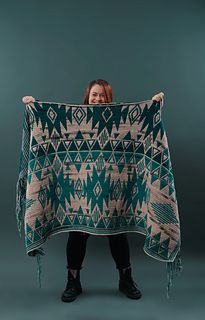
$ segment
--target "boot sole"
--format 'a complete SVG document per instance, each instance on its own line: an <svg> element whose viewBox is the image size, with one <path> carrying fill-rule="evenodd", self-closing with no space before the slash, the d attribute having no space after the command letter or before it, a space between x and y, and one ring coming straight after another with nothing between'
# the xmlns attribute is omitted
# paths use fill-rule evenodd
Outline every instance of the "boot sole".
<svg viewBox="0 0 205 320"><path fill-rule="evenodd" d="M125 294L128 298L136 300L140 299L142 296L142 294L136 295L138 296L133 296L126 293L123 289L119 288L119 291Z"/></svg>
<svg viewBox="0 0 205 320"><path fill-rule="evenodd" d="M61 298L62 301L65 302L72 302L76 300L77 298L82 292L79 292L75 297L71 298L67 298L62 295Z"/></svg>

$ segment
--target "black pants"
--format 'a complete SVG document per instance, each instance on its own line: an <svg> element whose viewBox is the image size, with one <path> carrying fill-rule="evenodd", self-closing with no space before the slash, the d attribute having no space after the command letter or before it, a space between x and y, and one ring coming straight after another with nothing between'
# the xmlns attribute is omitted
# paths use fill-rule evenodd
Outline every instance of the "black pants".
<svg viewBox="0 0 205 320"><path fill-rule="evenodd" d="M67 268L74 269L78 269L78 270L82 269L82 263L85 256L87 240L90 234L75 231L71 231L69 234L66 250L67 258ZM130 266L130 254L128 241L126 233L120 233L122 234L111 235L107 235L112 256L116 264L117 269L125 268Z"/></svg>

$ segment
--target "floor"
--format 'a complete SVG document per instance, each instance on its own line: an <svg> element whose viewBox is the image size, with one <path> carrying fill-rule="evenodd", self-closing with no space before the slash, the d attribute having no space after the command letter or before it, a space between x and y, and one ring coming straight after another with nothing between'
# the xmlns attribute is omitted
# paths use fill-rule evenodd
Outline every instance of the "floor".
<svg viewBox="0 0 205 320"><path fill-rule="evenodd" d="M42 288L38 288L37 277L37 264L35 258L28 257L22 249L22 243L17 243L12 255L5 251L2 257L0 280L0 320L6 320L61 319L84 320L124 320L128 319L153 320L199 320L204 319L205 313L205 259L191 255L183 257L183 273L175 280L175 284L171 291L171 296L167 300L166 291L166 268L164 263L156 261L139 250L137 254L131 246L133 277L144 295L141 300L131 300L118 291L118 274L106 244L91 239L87 250L83 268L81 272L81 281L84 293L71 303L62 303L60 297L66 283L65 255L58 245L64 240L52 240L54 245L50 242L46 249L46 253L42 261Z"/></svg>

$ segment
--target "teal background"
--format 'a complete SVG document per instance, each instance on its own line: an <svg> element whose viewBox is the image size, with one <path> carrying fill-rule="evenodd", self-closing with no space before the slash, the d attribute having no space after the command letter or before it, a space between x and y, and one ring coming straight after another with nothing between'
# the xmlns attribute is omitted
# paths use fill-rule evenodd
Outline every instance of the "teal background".
<svg viewBox="0 0 205 320"><path fill-rule="evenodd" d="M111 0L97 1L57 0L0 1L0 86L1 182L0 186L1 204L1 264L2 304L1 311L5 319L24 319L35 317L36 303L38 303L41 316L47 317L49 310L50 317L71 315L65 310L73 311L72 319L121 319L128 315L131 320L137 316L142 320L171 319L170 310L177 305L175 319L201 319L204 297L204 241L203 237L205 221L204 208L204 127L205 111L204 107L205 61L205 1L128 0L124 1ZM116 297L115 290L117 278L114 264L108 251L108 242L102 237L89 239L83 277L92 294L74 306L62 305L59 299L65 280L65 249L67 234L56 235L46 246L47 254L44 259L44 266L47 270L44 282L45 290L40 292L36 285L34 260L25 254L23 239L19 238L15 217L15 196L21 143L24 106L21 101L22 96L31 95L41 100L62 102L81 103L87 83L96 78L103 78L110 82L113 88L114 102L130 102L150 99L155 94L161 91L165 93L163 115L174 170L182 233L182 254L184 258L184 273L181 279L177 281L172 300L168 303L163 290L166 283L165 266L146 256L142 251L143 235L129 234L133 265L135 276L143 287L145 297L139 302L128 301L123 297ZM13 306L13 314L8 302L12 300ZM104 305L103 300L107 306L106 313L102 312ZM153 265L152 278L149 267ZM23 300L27 306L23 309ZM84 314L79 310L88 310Z"/></svg>

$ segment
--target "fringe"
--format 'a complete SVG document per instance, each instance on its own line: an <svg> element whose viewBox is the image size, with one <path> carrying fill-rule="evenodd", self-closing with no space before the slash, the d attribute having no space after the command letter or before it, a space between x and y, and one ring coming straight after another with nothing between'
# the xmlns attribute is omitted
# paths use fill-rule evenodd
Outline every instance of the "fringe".
<svg viewBox="0 0 205 320"><path fill-rule="evenodd" d="M16 213L17 225L20 238L21 238L21 234L22 226L24 219L24 202L22 194L23 186L23 179L21 178L19 178L17 182L16 189Z"/></svg>
<svg viewBox="0 0 205 320"><path fill-rule="evenodd" d="M167 262L167 297L169 300L170 296L170 291L172 286L174 286L173 281L175 276L180 276L183 270L182 262L181 257L180 251L179 251L174 261L172 262Z"/></svg>
<svg viewBox="0 0 205 320"><path fill-rule="evenodd" d="M39 286L40 289L42 286L41 276L42 274L42 263L41 254L37 254L36 256L37 260L37 274Z"/></svg>
<svg viewBox="0 0 205 320"><path fill-rule="evenodd" d="M37 248L39 249L29 252L29 256L34 256L36 257L37 265L37 281L39 285L39 288L42 288L42 256L45 255L43 248Z"/></svg>

